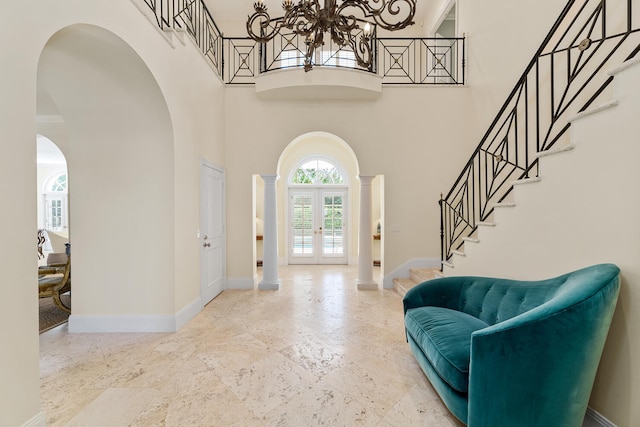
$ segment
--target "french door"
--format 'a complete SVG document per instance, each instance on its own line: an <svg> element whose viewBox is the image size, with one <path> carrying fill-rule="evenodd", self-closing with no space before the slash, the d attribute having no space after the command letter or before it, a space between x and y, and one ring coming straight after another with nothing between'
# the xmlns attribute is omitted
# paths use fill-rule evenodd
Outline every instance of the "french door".
<svg viewBox="0 0 640 427"><path fill-rule="evenodd" d="M295 189L291 188L289 192L289 264L348 264L347 239L347 190L319 188L309 189Z"/></svg>

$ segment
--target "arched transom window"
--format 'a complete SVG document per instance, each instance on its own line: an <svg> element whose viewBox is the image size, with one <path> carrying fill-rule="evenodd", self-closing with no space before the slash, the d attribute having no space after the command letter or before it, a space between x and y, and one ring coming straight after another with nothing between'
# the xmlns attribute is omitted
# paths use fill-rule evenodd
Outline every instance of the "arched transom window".
<svg viewBox="0 0 640 427"><path fill-rule="evenodd" d="M328 160L315 158L317 159L306 160L296 168L291 176L291 184L327 185L344 185L346 181L341 170L334 164Z"/></svg>
<svg viewBox="0 0 640 427"><path fill-rule="evenodd" d="M67 175L65 174L60 174L56 178L51 180L49 190L51 192L67 192Z"/></svg>

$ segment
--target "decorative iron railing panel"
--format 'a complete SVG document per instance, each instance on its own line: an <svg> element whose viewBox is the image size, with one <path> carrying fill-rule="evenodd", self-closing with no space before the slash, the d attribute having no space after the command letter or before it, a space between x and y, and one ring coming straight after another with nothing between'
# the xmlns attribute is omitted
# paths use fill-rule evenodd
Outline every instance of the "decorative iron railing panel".
<svg viewBox="0 0 640 427"><path fill-rule="evenodd" d="M259 71L260 65L260 44L249 38L225 38L225 49L226 56L224 82L228 84L254 84L256 75Z"/></svg>
<svg viewBox="0 0 640 427"><path fill-rule="evenodd" d="M173 28L177 30L181 30L185 31L192 37L203 54L221 77L223 74L223 36L206 6L202 0L173 0Z"/></svg>
<svg viewBox="0 0 640 427"><path fill-rule="evenodd" d="M384 84L416 84L455 85L464 84L465 74L464 69L465 65L464 38L384 38L378 40L380 68L381 73L384 77Z"/></svg>
<svg viewBox="0 0 640 427"><path fill-rule="evenodd" d="M287 68L302 68L304 65L305 53L307 49L307 44L305 38L290 31L281 29L278 35L268 43L260 44L260 73ZM326 66L348 68L376 73L375 62L376 51L375 46L375 26L372 32L373 36L371 44L371 50L374 58L372 69L359 66L352 48L348 45L342 46L337 45L330 37L324 43L314 51L312 66ZM356 39L360 38L363 29L359 29L353 32Z"/></svg>
<svg viewBox="0 0 640 427"><path fill-rule="evenodd" d="M448 260L463 243L463 238L473 235L479 222L486 221L493 211L495 204L504 201L512 189L512 181L537 176L538 172L537 153L547 150L568 138L569 118L588 107L601 95L612 79L606 73L606 67L617 65L634 56L640 47L639 18L632 5L636 0L570 0L492 123L456 181L445 197L440 199L441 215L442 260Z"/></svg>
<svg viewBox="0 0 640 427"><path fill-rule="evenodd" d="M355 56L348 46L340 47L328 41L323 47L315 52L314 66L342 67L359 70L381 75L383 84L463 85L465 83L464 38L432 38L402 39L380 38L375 40L373 52L377 59L372 70L359 67L356 62ZM225 38L225 50L228 67L224 80L227 84L252 84L254 76L276 70L290 68L302 68L304 63L304 54L306 47L303 38L293 33L281 33L270 42L265 44L258 43L251 39Z"/></svg>

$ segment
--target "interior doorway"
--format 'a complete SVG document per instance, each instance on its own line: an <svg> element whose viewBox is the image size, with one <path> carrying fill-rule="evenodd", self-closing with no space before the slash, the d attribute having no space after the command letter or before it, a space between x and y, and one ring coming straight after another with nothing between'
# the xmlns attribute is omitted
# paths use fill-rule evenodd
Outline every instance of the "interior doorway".
<svg viewBox="0 0 640 427"><path fill-rule="evenodd" d="M201 245L201 296L203 307L224 290L225 264L224 201L224 171L203 162L201 166L201 219L200 231Z"/></svg>
<svg viewBox="0 0 640 427"><path fill-rule="evenodd" d="M293 187L289 191L289 249L289 264L348 264L347 249L347 207L348 189L317 187L319 188L302 189Z"/></svg>

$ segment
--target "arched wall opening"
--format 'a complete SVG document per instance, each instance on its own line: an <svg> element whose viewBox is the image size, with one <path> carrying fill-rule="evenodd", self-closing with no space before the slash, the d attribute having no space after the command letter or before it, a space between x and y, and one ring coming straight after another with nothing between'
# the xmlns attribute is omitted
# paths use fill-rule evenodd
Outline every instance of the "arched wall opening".
<svg viewBox="0 0 640 427"><path fill-rule="evenodd" d="M38 65L37 99L38 129L46 127L48 132L66 135L60 145L67 158L70 182L74 194L69 204L69 213L73 220L73 273L71 331L117 331L124 316L166 315L174 312L174 163L172 122L164 97L152 73L137 53L123 40L108 30L95 26L80 24L61 29L51 37L42 51Z"/></svg>
<svg viewBox="0 0 640 427"><path fill-rule="evenodd" d="M289 178L296 167L306 159L317 158L323 158L335 162L344 171L348 189L347 207L348 223L347 231L348 265L357 264L358 254L358 235L359 201L360 184L358 178L360 171L359 162L355 153L348 143L338 136L327 132L317 131L303 134L291 141L283 150L278 160L276 171L280 178L276 185L276 194L278 206L278 247L279 263L283 265L288 264L288 257L291 247L289 236ZM262 221L264 185L261 178L257 174L254 178L254 212L256 235L262 227ZM374 204L373 221L381 217L383 203L382 196L383 180L381 176L375 180L374 193ZM260 260L261 250L260 243L258 239L254 248L254 259ZM381 248L378 241L378 254Z"/></svg>

